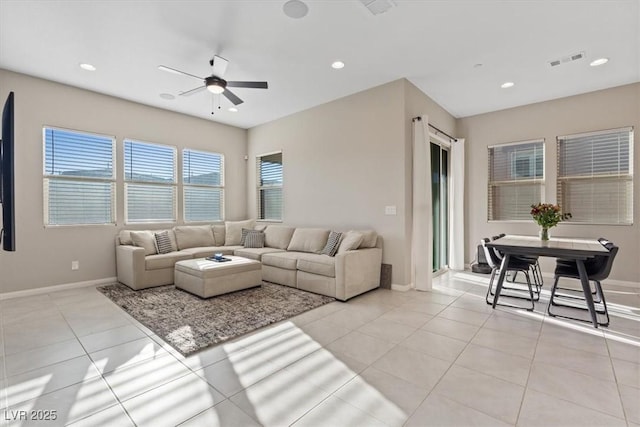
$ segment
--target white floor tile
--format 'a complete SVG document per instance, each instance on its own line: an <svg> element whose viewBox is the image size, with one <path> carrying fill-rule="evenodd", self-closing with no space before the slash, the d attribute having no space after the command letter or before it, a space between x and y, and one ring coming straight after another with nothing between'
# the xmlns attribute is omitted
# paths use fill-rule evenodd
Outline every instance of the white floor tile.
<svg viewBox="0 0 640 427"><path fill-rule="evenodd" d="M601 356L595 353L572 349L564 347L558 344L550 344L547 342L539 342L536 351L534 360L540 363L549 364L566 368L588 375L605 380L611 381L615 381L611 360L609 357Z"/></svg>
<svg viewBox="0 0 640 427"><path fill-rule="evenodd" d="M204 411L192 418L181 424L180 427L225 427L229 426L240 427L260 427L260 424L241 410L229 400L226 400Z"/></svg>
<svg viewBox="0 0 640 427"><path fill-rule="evenodd" d="M109 408L96 413L73 423L68 426L73 427L94 427L98 426L103 427L135 427L129 416L127 415L122 406L118 404Z"/></svg>
<svg viewBox="0 0 640 427"><path fill-rule="evenodd" d="M405 380L417 386L428 390L432 389L450 367L450 363L404 347L398 346L386 354L372 365L375 368Z"/></svg>
<svg viewBox="0 0 640 427"><path fill-rule="evenodd" d="M563 426L569 427L573 426L578 427L587 426L602 427L600 426L614 427L618 426L623 427L626 425L624 419L616 418L601 412L595 411L549 395L529 389L525 392L525 396L518 420L518 426L527 427L532 427Z"/></svg>
<svg viewBox="0 0 640 427"><path fill-rule="evenodd" d="M397 322L385 320L378 318L364 325L358 329L358 331L371 336L377 338L396 344L402 341L414 332L417 328L405 325Z"/></svg>
<svg viewBox="0 0 640 427"><path fill-rule="evenodd" d="M96 378L82 383L76 384L39 397L9 408L10 413L14 414L18 411L26 411L30 415L34 410L36 414L45 414L49 411L55 411L55 415L49 414L55 417L55 420L50 420L45 423L41 420L31 418L24 422L15 422L9 421L8 425L33 426L60 426L72 423L92 415L117 404L117 400L102 378Z"/></svg>
<svg viewBox="0 0 640 427"><path fill-rule="evenodd" d="M135 364L121 367L103 375L105 379L120 401L124 401L191 373L189 369L170 355L166 356L145 360Z"/></svg>
<svg viewBox="0 0 640 427"><path fill-rule="evenodd" d="M455 307L448 307L437 315L440 317L473 325L479 326L483 325L490 315L484 313L480 313L476 311L468 310Z"/></svg>
<svg viewBox="0 0 640 427"><path fill-rule="evenodd" d="M88 354L101 350L118 345L146 337L146 335L139 329L133 325L127 325L88 335L78 338Z"/></svg>
<svg viewBox="0 0 640 427"><path fill-rule="evenodd" d="M352 427L356 426L379 427L388 427L387 425L369 415L365 412L333 396L331 396L292 425L295 427L324 427L328 426L337 427Z"/></svg>
<svg viewBox="0 0 640 427"><path fill-rule="evenodd" d="M90 357L94 362L101 373L108 373L120 368L138 363L142 361L166 356L170 354L149 337L136 340L104 349L96 352L90 353Z"/></svg>
<svg viewBox="0 0 640 427"><path fill-rule="evenodd" d="M366 335L357 331L354 331L326 346L328 350L337 352L353 358L366 364L369 365L389 351L395 345L387 341Z"/></svg>
<svg viewBox="0 0 640 427"><path fill-rule="evenodd" d="M456 402L436 393L432 393L427 398L414 413L404 426L409 427L423 427L427 426L448 427L505 427L513 425L499 420L481 412Z"/></svg>
<svg viewBox="0 0 640 427"><path fill-rule="evenodd" d="M506 353L486 347L470 344L455 362L456 365L517 384L524 386L526 385L529 374L531 363L530 359Z"/></svg>
<svg viewBox="0 0 640 427"><path fill-rule="evenodd" d="M640 388L640 364L629 362L624 360L616 359L611 359L614 367L615 376L618 383L633 387Z"/></svg>
<svg viewBox="0 0 640 427"><path fill-rule="evenodd" d="M206 383L206 382L196 375L192 373L146 392L122 403L137 426L142 427L147 426L154 427L159 426L173 427L185 421L223 401L225 397Z"/></svg>
<svg viewBox="0 0 640 427"><path fill-rule="evenodd" d="M420 404L428 394L428 390L374 368L370 367L341 388L334 395L352 405L366 412L390 426L402 426L407 419Z"/></svg>
<svg viewBox="0 0 640 427"><path fill-rule="evenodd" d="M328 318L323 318L306 324L300 327L305 333L320 345L324 346L349 333L351 329L342 326L331 321L329 316Z"/></svg>
<svg viewBox="0 0 640 427"><path fill-rule="evenodd" d="M403 304L398 308L401 310L418 312L429 315L434 316L438 314L448 307L446 304L441 304L424 301L425 302L419 302L414 301Z"/></svg>
<svg viewBox="0 0 640 427"><path fill-rule="evenodd" d="M433 333L456 339L467 342L471 340L479 330L478 326L456 321L441 317L436 317L425 324L421 329Z"/></svg>
<svg viewBox="0 0 640 427"><path fill-rule="evenodd" d="M400 343L400 346L408 348L452 363L461 353L467 344L466 342L451 338L424 330L419 330Z"/></svg>
<svg viewBox="0 0 640 427"><path fill-rule="evenodd" d="M617 388L615 383L590 376L571 370L551 365L534 362L527 387L576 404L620 418L624 417L622 407Z"/></svg>
<svg viewBox="0 0 640 427"><path fill-rule="evenodd" d="M75 335L63 317L59 313L58 315L13 325L7 325L4 329L4 334L3 338L5 355L23 352L39 347L74 339Z"/></svg>
<svg viewBox="0 0 640 427"><path fill-rule="evenodd" d="M537 339L518 336L512 333L504 332L484 327L482 327L470 342L476 345L492 348L503 352L533 359L537 343Z"/></svg>
<svg viewBox="0 0 640 427"><path fill-rule="evenodd" d="M22 402L36 398L41 395L47 394L74 384L83 382L101 375L87 356L81 356L76 358L72 359L26 372L15 376L11 376L0 382L0 387L6 388L7 397L6 404L12 406ZM5 402L0 402L0 408L3 407Z"/></svg>
<svg viewBox="0 0 640 427"><path fill-rule="evenodd" d="M6 373L8 376L15 375L45 366L81 356L86 354L84 350L77 340L73 340L65 341L36 348L23 352L5 356L5 361Z"/></svg>
<svg viewBox="0 0 640 427"><path fill-rule="evenodd" d="M329 392L333 392L355 377L359 373L367 367L367 365L356 360L343 355L335 355L323 348L311 354L288 366L285 369L317 387Z"/></svg>
<svg viewBox="0 0 640 427"><path fill-rule="evenodd" d="M379 318L381 320L398 322L403 324L417 328L424 326L427 322L433 318L433 316L425 313L414 311L407 310L402 308L398 308L391 310L384 314Z"/></svg>
<svg viewBox="0 0 640 427"><path fill-rule="evenodd" d="M330 393L318 388L301 378L286 370L281 370L249 387L230 398L232 402L257 421L266 426L289 425L305 414L329 396Z"/></svg>
<svg viewBox="0 0 640 427"><path fill-rule="evenodd" d="M628 421L636 423L640 423L640 388L631 387L624 385L619 385L619 389L627 419Z"/></svg>
<svg viewBox="0 0 640 427"><path fill-rule="evenodd" d="M434 389L434 393L440 394L450 399L508 423L515 424L524 391L524 387L459 366L453 366L446 374Z"/></svg>

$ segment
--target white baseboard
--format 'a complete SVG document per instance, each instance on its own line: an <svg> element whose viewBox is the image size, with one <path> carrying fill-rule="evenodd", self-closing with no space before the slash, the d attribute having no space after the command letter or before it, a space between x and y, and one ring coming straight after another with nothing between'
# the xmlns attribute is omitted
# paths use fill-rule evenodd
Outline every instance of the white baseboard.
<svg viewBox="0 0 640 427"><path fill-rule="evenodd" d="M100 285L111 284L118 281L116 277L109 277L107 278L97 279L93 280L71 283L51 286L32 289L4 293L0 293L0 300L4 300L22 297L45 294L53 292L78 288L96 286Z"/></svg>
<svg viewBox="0 0 640 427"><path fill-rule="evenodd" d="M413 284L411 283L404 285L396 284L392 284L391 287L392 290L397 291L405 292L410 290L413 288Z"/></svg>

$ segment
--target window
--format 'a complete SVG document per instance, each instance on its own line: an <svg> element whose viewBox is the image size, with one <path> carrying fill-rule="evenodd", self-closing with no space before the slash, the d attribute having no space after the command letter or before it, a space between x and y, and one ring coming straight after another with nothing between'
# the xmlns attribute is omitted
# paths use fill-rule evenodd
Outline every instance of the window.
<svg viewBox="0 0 640 427"><path fill-rule="evenodd" d="M633 128L620 129L557 137L558 166L557 199L563 210L572 214L572 222L599 224L633 224Z"/></svg>
<svg viewBox="0 0 640 427"><path fill-rule="evenodd" d="M506 144L489 147L488 220L530 220L530 205L541 202L543 198L544 180L544 140L522 142Z"/></svg>
<svg viewBox="0 0 640 427"><path fill-rule="evenodd" d="M115 175L114 171L115 141L113 137L45 127L43 131L44 158L44 178L43 182L44 206L44 221L46 225L115 224Z"/></svg>
<svg viewBox="0 0 640 427"><path fill-rule="evenodd" d="M283 171L282 152L258 156L257 161L257 195L258 219L265 220L281 221L283 217L283 199L282 195L283 179Z"/></svg>
<svg viewBox="0 0 640 427"><path fill-rule="evenodd" d="M183 149L183 174L184 218L186 222L205 221L223 221L223 200L224 190L223 186L224 164L224 157L220 154Z"/></svg>
<svg viewBox="0 0 640 427"><path fill-rule="evenodd" d="M125 213L127 223L170 222L176 222L176 147L136 141L124 140Z"/></svg>

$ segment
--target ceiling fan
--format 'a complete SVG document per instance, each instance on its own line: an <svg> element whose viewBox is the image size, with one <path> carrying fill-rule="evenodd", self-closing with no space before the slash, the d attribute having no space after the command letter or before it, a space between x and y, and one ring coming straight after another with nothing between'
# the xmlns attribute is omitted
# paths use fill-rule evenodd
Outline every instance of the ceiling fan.
<svg viewBox="0 0 640 427"><path fill-rule="evenodd" d="M263 81L228 81L223 79L228 64L228 60L216 55L209 62L213 68L212 75L205 77L201 77L163 65L157 67L161 70L177 74L185 75L199 79L203 81L204 85L178 94L181 96L189 96L202 91L206 89L214 94L222 94L235 105L243 104L243 100L228 89L228 87L268 89L268 83Z"/></svg>

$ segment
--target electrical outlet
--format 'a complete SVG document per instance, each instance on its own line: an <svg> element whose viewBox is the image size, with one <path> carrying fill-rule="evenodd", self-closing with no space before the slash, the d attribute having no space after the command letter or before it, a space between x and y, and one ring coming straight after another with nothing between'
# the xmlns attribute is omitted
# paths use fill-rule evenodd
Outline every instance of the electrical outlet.
<svg viewBox="0 0 640 427"><path fill-rule="evenodd" d="M395 205L390 205L392 206L385 206L385 215L395 215L397 214L397 210Z"/></svg>
<svg viewBox="0 0 640 427"><path fill-rule="evenodd" d="M72 261L71 266L71 270L79 270L79 261L75 260L77 261Z"/></svg>

